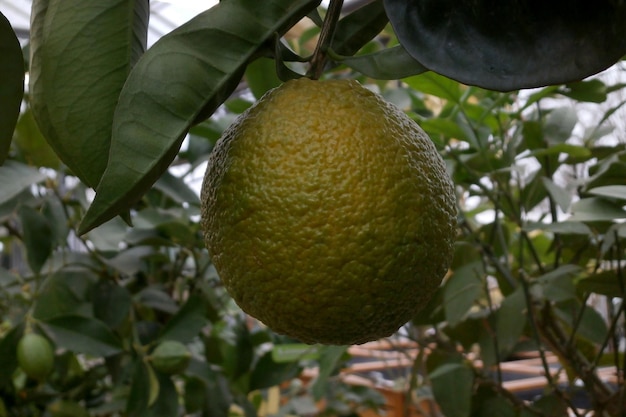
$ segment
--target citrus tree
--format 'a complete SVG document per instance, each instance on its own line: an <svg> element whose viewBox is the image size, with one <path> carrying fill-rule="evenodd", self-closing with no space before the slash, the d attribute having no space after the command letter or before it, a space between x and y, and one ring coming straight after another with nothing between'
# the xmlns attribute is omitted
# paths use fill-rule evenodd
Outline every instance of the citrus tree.
<svg viewBox="0 0 626 417"><path fill-rule="evenodd" d="M622 57L626 51L626 8L620 1L559 3L539 8L522 2L438 2L395 0L345 3L332 0L326 9L316 0L224 0L147 47L148 0L87 3L76 0L34 0L30 44L22 51L8 21L0 15L0 74L0 226L2 257L0 280L0 416L168 415L260 415L278 389L281 414L353 415L364 408L381 408L383 400L375 390L343 383L337 372L351 360L346 346L303 345L273 331L243 313L226 292L205 247L200 225L199 174L222 131L266 93L290 78L355 79L405 111L429 136L453 179L457 213L456 244L448 273L434 295L393 339L408 338L421 348L404 380L407 408L428 397L438 405L425 413L455 417L503 415L510 416L622 415L624 411L624 227L626 191L623 122L624 90ZM505 387L503 363L521 352L536 352L544 369L544 389L525 401ZM306 385L300 377L304 367L318 366L317 379Z"/></svg>

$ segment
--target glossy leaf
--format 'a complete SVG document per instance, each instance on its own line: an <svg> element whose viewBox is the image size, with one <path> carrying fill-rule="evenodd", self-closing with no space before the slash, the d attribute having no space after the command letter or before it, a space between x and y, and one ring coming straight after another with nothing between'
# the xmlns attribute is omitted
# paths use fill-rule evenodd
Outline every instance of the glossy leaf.
<svg viewBox="0 0 626 417"><path fill-rule="evenodd" d="M57 316L51 319L41 322L47 333L49 333L57 345L76 353L82 353L94 356L101 356L105 357L118 353L122 350L122 344L118 337L102 322L92 318L70 314L68 315Z"/></svg>
<svg viewBox="0 0 626 417"><path fill-rule="evenodd" d="M221 3L194 18L162 38L144 54L130 75L121 94L115 114L109 164L97 189L96 197L81 223L80 234L84 233L132 206L166 170L176 155L186 134L191 126L214 111L232 92L242 76L245 68L268 39L274 38L276 32L282 33L317 5L320 0L275 0L260 2L253 0L230 0Z"/></svg>
<svg viewBox="0 0 626 417"><path fill-rule="evenodd" d="M406 0L384 0L387 13L400 42L416 60L431 70L470 85L477 85L488 89L504 91L577 81L603 70L618 61L626 52L626 6L623 2L603 1L598 3L562 1L526 5L527 2L497 2Z"/></svg>
<svg viewBox="0 0 626 417"><path fill-rule="evenodd" d="M120 92L131 68L146 48L149 7L149 0L110 0L95 2L86 2L79 0L35 0L32 7L31 40L30 92L33 113L45 137L64 163L86 184L92 187L97 185L106 166L110 144L113 116Z"/></svg>
<svg viewBox="0 0 626 417"><path fill-rule="evenodd" d="M24 91L24 79L25 71L22 50L18 39L14 32L10 23L4 15L0 12L0 55L2 58L0 61L0 74L2 74L2 81L0 81L0 107L2 110L0 113L0 165L2 165L8 154L13 134L18 118L22 99Z"/></svg>
<svg viewBox="0 0 626 417"><path fill-rule="evenodd" d="M42 181L47 177L37 169L30 166L9 160L0 167L0 205L5 203L25 190L32 185Z"/></svg>

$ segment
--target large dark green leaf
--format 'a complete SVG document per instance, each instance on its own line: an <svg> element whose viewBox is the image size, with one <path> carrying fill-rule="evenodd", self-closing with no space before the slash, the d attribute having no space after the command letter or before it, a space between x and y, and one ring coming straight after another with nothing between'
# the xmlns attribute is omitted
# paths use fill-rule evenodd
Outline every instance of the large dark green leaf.
<svg viewBox="0 0 626 417"><path fill-rule="evenodd" d="M256 0L230 0L222 2L191 20L159 40L140 60L132 72L122 92L115 115L109 164L97 189L96 197L84 218L80 228L81 234L106 221L133 205L166 170L178 151L183 139L191 126L204 116L210 115L231 93L239 81L245 68L267 41L274 38L276 32L282 33L319 4L319 0L271 0L260 2Z"/></svg>
<svg viewBox="0 0 626 417"><path fill-rule="evenodd" d="M387 13L400 41L413 57L427 68L467 84L503 91L561 83L583 79L612 65L626 53L626 4L622 2L603 0L597 2L564 0L547 2L530 1L422 0L384 0Z"/></svg>
<svg viewBox="0 0 626 417"><path fill-rule="evenodd" d="M24 66L23 57L20 44L9 22L4 15L0 12L0 55L2 58L0 61L0 74L2 74L2 81L0 81L0 107L2 110L0 113L0 166L7 157L13 133L19 114L21 102L24 90Z"/></svg>
<svg viewBox="0 0 626 417"><path fill-rule="evenodd" d="M80 0L34 0L32 7L30 89L33 112L43 134L64 163L82 180L91 187L96 187L106 166L114 111L120 91L133 64L146 48L149 0L109 0L94 2L87 2Z"/></svg>

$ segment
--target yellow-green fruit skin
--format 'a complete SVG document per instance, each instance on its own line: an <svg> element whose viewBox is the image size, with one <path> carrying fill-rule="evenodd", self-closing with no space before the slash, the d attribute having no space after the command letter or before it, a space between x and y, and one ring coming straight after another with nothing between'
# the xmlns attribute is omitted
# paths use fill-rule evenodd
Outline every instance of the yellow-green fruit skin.
<svg viewBox="0 0 626 417"><path fill-rule="evenodd" d="M202 223L205 241L217 271L229 293L240 307L275 331L309 343L338 344L358 344L388 336L412 318L431 298L449 267L456 227L456 213L454 191L443 161L433 144L421 128L403 112L352 80L315 81L304 78L288 82L269 92L235 121L224 133L210 157L202 189Z"/></svg>
<svg viewBox="0 0 626 417"><path fill-rule="evenodd" d="M17 356L18 364L25 374L34 379L40 380L44 380L54 367L54 353L52 347L46 338L36 333L27 333L19 341L17 347Z"/></svg>

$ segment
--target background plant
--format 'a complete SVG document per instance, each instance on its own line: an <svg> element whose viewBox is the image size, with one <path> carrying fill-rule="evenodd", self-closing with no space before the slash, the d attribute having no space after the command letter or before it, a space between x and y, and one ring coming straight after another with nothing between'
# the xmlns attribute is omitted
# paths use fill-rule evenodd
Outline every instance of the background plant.
<svg viewBox="0 0 626 417"><path fill-rule="evenodd" d="M623 119L624 85L605 74L581 81L502 93L465 85L426 70L400 47L381 1L372 2L336 20L314 1L257 1L229 0L189 21L146 50L148 1L104 2L100 8L82 7L67 1L34 1L30 51L25 53L30 84L24 96L19 86L24 75L23 54L7 24L2 24L3 67L2 106L15 111L3 113L0 125L4 164L0 168L0 229L2 252L0 275L0 415L258 415L277 388L285 400L279 413L346 415L383 404L377 391L343 383L337 372L351 360L346 347L303 347L244 316L224 291L204 249L199 228L197 186L205 160L225 126L280 80L315 70L324 78L356 78L406 110L429 134L447 162L458 193L459 235L453 267L433 302L391 341L410 339L422 349L397 382L408 394L407 407L429 397L440 405L431 414L449 416L565 416L568 412L618 416L624 412L624 226L626 193ZM537 351L546 369L545 391L527 403L504 388L500 364L523 351ZM18 365L17 344L27 331L45 335L55 352L54 370L43 379L28 377ZM164 341L178 341L186 347L179 354L192 360L172 374L157 365L153 350ZM319 366L319 376L308 385L298 378L304 368ZM307 14L312 23L302 32L287 31ZM614 372L611 382L600 377L599 367L610 367ZM335 34L316 44L310 40L326 30ZM609 70L623 79L623 60ZM582 405L574 400L581 391L587 399ZM233 28L232 16L241 16L242 22ZM94 41L116 48L93 48ZM548 360L551 353L559 359L556 367ZM321 411L314 405L322 399L327 406ZM93 21L86 29L75 23ZM10 121L20 113L15 129Z"/></svg>

